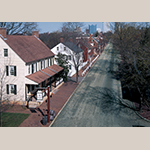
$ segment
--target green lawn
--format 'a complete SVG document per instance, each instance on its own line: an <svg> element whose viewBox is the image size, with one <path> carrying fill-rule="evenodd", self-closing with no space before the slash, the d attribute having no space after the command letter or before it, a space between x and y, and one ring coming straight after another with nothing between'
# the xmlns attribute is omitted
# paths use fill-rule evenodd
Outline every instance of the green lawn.
<svg viewBox="0 0 150 150"><path fill-rule="evenodd" d="M1 115L0 119L1 117L0 123L1 121L1 127L17 127L27 118L29 118L27 117L31 114L16 113L6 113L2 112Z"/></svg>

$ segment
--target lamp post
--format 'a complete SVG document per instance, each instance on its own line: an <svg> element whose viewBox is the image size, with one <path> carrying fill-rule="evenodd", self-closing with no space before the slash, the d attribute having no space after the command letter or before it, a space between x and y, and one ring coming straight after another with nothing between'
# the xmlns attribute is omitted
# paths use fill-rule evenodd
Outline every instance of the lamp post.
<svg viewBox="0 0 150 150"><path fill-rule="evenodd" d="M49 86L46 88L42 87L37 89L39 89L42 90L40 89L44 90L44 91L47 96L47 109L48 107L47 116L48 117L47 120L48 124L50 121L50 87ZM47 93L46 91L47 88Z"/></svg>

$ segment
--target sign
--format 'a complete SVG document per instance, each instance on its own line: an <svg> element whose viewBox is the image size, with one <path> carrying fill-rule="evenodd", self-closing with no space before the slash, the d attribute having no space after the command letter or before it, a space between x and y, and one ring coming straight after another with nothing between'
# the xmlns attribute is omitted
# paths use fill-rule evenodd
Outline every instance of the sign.
<svg viewBox="0 0 150 150"><path fill-rule="evenodd" d="M37 102L39 102L43 100L43 95L41 90L38 90L37 93Z"/></svg>

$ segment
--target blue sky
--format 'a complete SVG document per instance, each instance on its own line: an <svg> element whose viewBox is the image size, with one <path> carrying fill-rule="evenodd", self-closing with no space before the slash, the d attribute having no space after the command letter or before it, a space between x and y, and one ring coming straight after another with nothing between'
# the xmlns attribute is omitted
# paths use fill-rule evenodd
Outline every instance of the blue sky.
<svg viewBox="0 0 150 150"><path fill-rule="evenodd" d="M64 22L38 22L39 33L52 32L59 30L61 30L62 24ZM88 25L93 25L91 24L96 25L97 23L97 28L100 28L102 31L102 22L84 22L85 25L84 26L82 29L83 33L87 27L88 29Z"/></svg>

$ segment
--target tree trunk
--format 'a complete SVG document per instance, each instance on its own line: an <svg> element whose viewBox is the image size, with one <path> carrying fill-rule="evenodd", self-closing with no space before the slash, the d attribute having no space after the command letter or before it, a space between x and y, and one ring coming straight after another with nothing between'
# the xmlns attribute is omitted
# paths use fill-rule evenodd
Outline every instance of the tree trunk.
<svg viewBox="0 0 150 150"><path fill-rule="evenodd" d="M78 84L78 69L76 69L76 81Z"/></svg>

